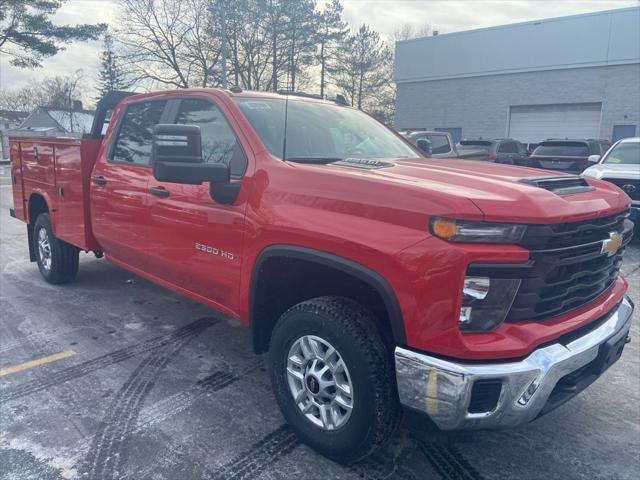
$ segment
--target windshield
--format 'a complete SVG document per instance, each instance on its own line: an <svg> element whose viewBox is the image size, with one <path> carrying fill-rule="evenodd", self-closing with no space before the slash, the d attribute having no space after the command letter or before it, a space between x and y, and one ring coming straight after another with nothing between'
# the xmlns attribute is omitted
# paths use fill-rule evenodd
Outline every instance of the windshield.
<svg viewBox="0 0 640 480"><path fill-rule="evenodd" d="M610 164L640 165L640 142L632 142L628 143L620 143L614 147L606 157L603 163Z"/></svg>
<svg viewBox="0 0 640 480"><path fill-rule="evenodd" d="M552 156L568 156L585 157L589 156L589 149L587 144L584 143L569 142L565 143L559 143L541 144L534 150L533 155Z"/></svg>
<svg viewBox="0 0 640 480"><path fill-rule="evenodd" d="M353 157L369 159L390 158L417 158L421 156L384 126L372 118L360 111L335 105L289 99L288 106L286 134L286 159L328 159L337 160ZM285 158L283 153L285 124L285 99L237 98L234 99L268 150L276 157Z"/></svg>

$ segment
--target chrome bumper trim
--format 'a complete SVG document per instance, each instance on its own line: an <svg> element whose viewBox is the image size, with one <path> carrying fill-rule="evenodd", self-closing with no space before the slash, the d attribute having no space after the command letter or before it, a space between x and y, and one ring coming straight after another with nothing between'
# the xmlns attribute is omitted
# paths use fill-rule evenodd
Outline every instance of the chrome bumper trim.
<svg viewBox="0 0 640 480"><path fill-rule="evenodd" d="M611 339L617 340L628 335L634 306L626 296L605 322L588 333L566 344L556 343L536 350L523 360L505 363L477 364L458 363L397 347L395 352L396 375L400 400L403 405L425 412L441 430L487 429L511 427L534 420L543 410L553 390L560 379L595 360L602 344ZM468 413L473 383L481 379L502 379L502 388L496 406L492 411L480 413Z"/></svg>

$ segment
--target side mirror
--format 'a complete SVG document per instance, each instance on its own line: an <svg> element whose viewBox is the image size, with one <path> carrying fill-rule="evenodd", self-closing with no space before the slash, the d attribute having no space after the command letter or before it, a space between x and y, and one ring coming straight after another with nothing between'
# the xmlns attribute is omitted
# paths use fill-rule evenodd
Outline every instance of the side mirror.
<svg viewBox="0 0 640 480"><path fill-rule="evenodd" d="M592 164L596 164L600 161L601 157L600 155L590 155L588 158L588 162Z"/></svg>
<svg viewBox="0 0 640 480"><path fill-rule="evenodd" d="M201 134L199 126L191 125L165 124L159 124L154 127L152 143L152 158L153 176L159 181L184 184L191 184L198 185L204 182L219 183L226 183L230 181L230 172L228 167L221 163L205 163L202 156Z"/></svg>
<svg viewBox="0 0 640 480"><path fill-rule="evenodd" d="M419 139L416 144L419 149L422 150L425 155L425 156L430 157L432 156L432 149L431 142L425 139Z"/></svg>

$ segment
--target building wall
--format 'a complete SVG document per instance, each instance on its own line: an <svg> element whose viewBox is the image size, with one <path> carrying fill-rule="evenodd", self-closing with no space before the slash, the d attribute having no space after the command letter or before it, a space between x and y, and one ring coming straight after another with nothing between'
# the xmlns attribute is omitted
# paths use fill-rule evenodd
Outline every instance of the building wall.
<svg viewBox="0 0 640 480"><path fill-rule="evenodd" d="M395 79L397 83L534 71L602 66L636 63L640 60L640 7L627 8L540 20L452 33L397 42L396 47Z"/></svg>
<svg viewBox="0 0 640 480"><path fill-rule="evenodd" d="M611 138L614 124L640 124L640 64L634 64L505 74L404 83L397 84L396 115L395 125L398 129L421 128L433 129L462 127L462 137L477 138L504 137L507 133L510 106L531 105L602 102L602 117L600 131L600 138Z"/></svg>

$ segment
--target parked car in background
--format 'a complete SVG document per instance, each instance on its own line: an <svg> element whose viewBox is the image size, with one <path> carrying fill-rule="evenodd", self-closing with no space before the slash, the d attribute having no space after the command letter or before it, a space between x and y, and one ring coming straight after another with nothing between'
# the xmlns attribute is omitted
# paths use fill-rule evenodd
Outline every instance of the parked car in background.
<svg viewBox="0 0 640 480"><path fill-rule="evenodd" d="M423 151L427 156L437 158L455 158L459 156L454 143L450 134L445 132L433 131L412 131L410 132L400 132L404 137Z"/></svg>
<svg viewBox="0 0 640 480"><path fill-rule="evenodd" d="M608 181L618 186L631 198L632 202L630 213L631 220L635 222L635 233L637 238L640 233L640 212L640 137L618 140L602 157L593 154L589 159L590 163L596 163L584 171L583 175Z"/></svg>
<svg viewBox="0 0 640 480"><path fill-rule="evenodd" d="M540 143L525 143L523 144L527 152L527 155L530 155L535 149L539 144Z"/></svg>
<svg viewBox="0 0 640 480"><path fill-rule="evenodd" d="M527 161L527 154L525 146L520 142L513 139L506 138L504 139L463 139L457 144L458 156L460 158L494 162L498 163L520 165L526 165Z"/></svg>
<svg viewBox="0 0 640 480"><path fill-rule="evenodd" d="M593 155L602 155L612 146L610 141L598 139L549 139L540 143L535 149L529 157L528 166L538 168L574 173L582 173L589 165L588 158Z"/></svg>

